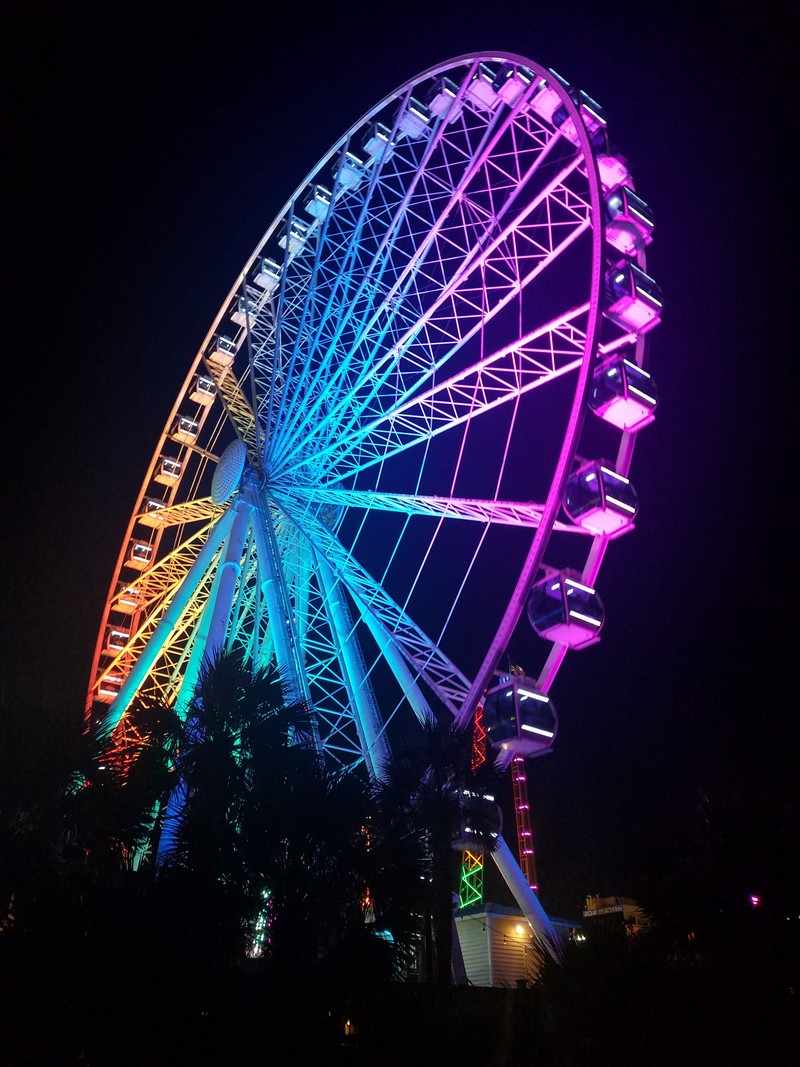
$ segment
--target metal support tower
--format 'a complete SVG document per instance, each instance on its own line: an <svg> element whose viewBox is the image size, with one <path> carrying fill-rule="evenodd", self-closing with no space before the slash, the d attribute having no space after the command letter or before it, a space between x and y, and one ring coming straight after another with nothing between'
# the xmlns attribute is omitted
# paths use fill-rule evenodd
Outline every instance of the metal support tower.
<svg viewBox="0 0 800 1067"><path fill-rule="evenodd" d="M459 887L459 907L464 908L472 904L483 902L484 856L482 852L465 849L462 854L462 863ZM473 723L473 744L471 766L473 773L482 765L486 758L486 734L483 722L483 704L477 704Z"/></svg>
<svg viewBox="0 0 800 1067"><path fill-rule="evenodd" d="M530 818L530 805L528 796L527 779L524 757L514 756L511 766L520 868L534 893L538 894L538 882L536 870L533 836Z"/></svg>

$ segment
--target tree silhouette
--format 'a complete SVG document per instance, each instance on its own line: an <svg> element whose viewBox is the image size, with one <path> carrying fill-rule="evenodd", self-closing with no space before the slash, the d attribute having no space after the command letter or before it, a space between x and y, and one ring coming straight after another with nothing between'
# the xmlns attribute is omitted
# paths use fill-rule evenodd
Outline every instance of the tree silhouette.
<svg viewBox="0 0 800 1067"><path fill-rule="evenodd" d="M379 907L383 893L388 901L397 900L408 915L422 910L422 917L430 920L430 944L427 958L428 978L443 986L452 981L453 917L454 895L457 888L460 853L456 848L466 816L476 843L487 852L493 851L497 826L494 804L481 800L498 783L495 768L485 763L475 774L471 766L472 740L470 731L458 728L450 721L432 719L426 722L416 736L397 746L374 789L376 808L376 861L382 869L377 873Z"/></svg>
<svg viewBox="0 0 800 1067"><path fill-rule="evenodd" d="M202 931L203 952L213 952L219 961L242 959L246 953L263 953L273 964L298 972L310 967L343 938L348 927L360 919L359 903L363 878L363 827L369 799L366 779L358 772L328 770L308 742L311 718L304 706L287 703L279 673L273 668L253 671L239 655L223 655L205 665L187 712L185 735L176 763L180 784L165 823L160 879L164 885L186 896L195 928ZM263 945L256 937L260 927L264 934Z"/></svg>

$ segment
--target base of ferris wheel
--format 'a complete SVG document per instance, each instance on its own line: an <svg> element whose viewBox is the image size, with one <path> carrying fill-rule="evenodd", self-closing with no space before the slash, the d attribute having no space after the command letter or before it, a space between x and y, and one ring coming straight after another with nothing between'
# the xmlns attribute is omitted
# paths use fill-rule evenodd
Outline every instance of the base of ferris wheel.
<svg viewBox="0 0 800 1067"><path fill-rule="evenodd" d="M548 916L531 884L503 838L499 836L494 850L482 859L494 862L513 897L516 906L484 900L482 895L465 903L465 870L476 857L465 849L462 870L462 883L453 922L453 979L458 985L511 987L531 985L541 976L547 957L560 961L564 942L569 936L574 924Z"/></svg>
<svg viewBox="0 0 800 1067"><path fill-rule="evenodd" d="M522 986L535 982L541 973L547 956L559 961L565 939L570 933L573 924L548 917L539 899L525 759L550 752L557 732L557 717L552 702L521 669L509 663L509 674L495 673L498 683L485 694L474 715L472 765L474 770L487 759L487 748L495 750L497 768L511 770L519 860L515 858L501 832L503 820L498 807L494 848L488 853L480 848L476 835L469 831L469 807L463 813L460 839L454 846L461 849L462 860L459 891L455 903L453 941L453 976L456 983L483 986ZM488 857L496 866L517 907L484 901L484 868ZM491 798L476 797L471 801L486 808Z"/></svg>
<svg viewBox="0 0 800 1067"><path fill-rule="evenodd" d="M500 683L486 693L473 716L473 771L487 759L487 748L496 750L496 767L511 770L519 860L514 855L502 835L502 815L492 796L466 792L462 798L461 827L453 848L462 852L459 892L454 897L452 976L456 985L525 987L540 978L547 956L560 962L565 941L574 933L574 922L549 917L539 900L525 758L550 752L557 730L557 717L551 701L521 669L512 667L506 676L496 672ZM484 870L488 858L494 863L516 906L484 900ZM486 850L484 838L469 827L477 821L492 827L493 848ZM409 965L409 976L422 973L426 951L421 941L418 952ZM368 894L362 903L365 923L375 923L374 905Z"/></svg>

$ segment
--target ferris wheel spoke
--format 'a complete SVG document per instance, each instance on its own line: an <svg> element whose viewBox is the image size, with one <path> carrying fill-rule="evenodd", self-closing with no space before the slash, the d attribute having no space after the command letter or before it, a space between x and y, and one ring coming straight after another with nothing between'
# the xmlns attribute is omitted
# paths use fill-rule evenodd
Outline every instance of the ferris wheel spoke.
<svg viewBox="0 0 800 1067"><path fill-rule="evenodd" d="M360 348L365 350L359 361L362 367L373 364L377 353L388 349L395 358L407 348L421 324L433 320L436 308L443 305L448 320L453 317L449 302L463 275L467 278L486 260L492 269L502 259L505 270L523 260L526 237L539 252L548 246L552 247L560 226L559 213L577 213L584 221L589 207L563 184L577 167L578 159L571 160L511 222L505 219L515 201L516 192L536 170L555 139L542 139L540 128L534 143L537 150L526 174L520 177L518 170L524 151L508 153L516 168L506 177L504 198L495 203L490 196L485 206L467 194L471 183L478 181L482 198L494 187L487 176L489 154L503 133L514 128L510 115L491 138L486 130L474 165L447 185L433 167L430 174L421 163L410 185L420 185L415 198L409 192L389 227L389 236L396 236L402 222L402 232L392 244L385 236L373 260L364 268L361 289L378 274L385 287L384 272L389 261L396 279L386 290L385 299L375 312L353 300L338 308L345 313L337 319L330 305L323 320L337 327L324 338L318 337L304 359L318 359L316 382L317 403L308 411L308 392L302 394L304 416L315 412L331 388L330 355L344 349L343 327L358 315L362 321L354 332L349 358L341 358L334 373L340 383L355 384L349 380L351 356ZM385 329L374 336L379 314L402 305L401 296L410 291L414 294L413 317L418 329L407 331L392 345L385 344ZM425 292L440 292L439 300L426 310ZM475 297L464 282L464 306L475 306ZM534 221L531 216L546 203L548 209L545 221ZM497 160L492 159L492 177L502 191ZM291 423L282 428L284 437L294 436ZM516 247L512 256L507 246L513 233ZM324 389L319 384L324 374Z"/></svg>
<svg viewBox="0 0 800 1067"><path fill-rule="evenodd" d="M455 712L469 688L469 682L463 674L408 615L367 572L321 522L306 515L304 519L294 514L290 507L286 507L286 514L309 541L317 555L328 564L337 578L343 582L361 611L371 615L414 670L431 688L448 708Z"/></svg>
<svg viewBox="0 0 800 1067"><path fill-rule="evenodd" d="M242 409L240 438L250 447L252 439L261 433L264 443L255 442L261 461L269 447L269 435L273 422L273 411L281 396L285 382L276 354L276 307L280 301L268 297L254 285L244 284L243 299L245 307L248 354L248 369L238 384L238 399ZM248 376L252 400L243 400ZM249 418L253 414L256 427L251 431Z"/></svg>
<svg viewBox="0 0 800 1067"><path fill-rule="evenodd" d="M348 694L347 716L354 719L362 749L372 777L380 778L388 759L388 745L376 698L360 646L356 637L352 618L341 580L335 576L327 561L316 556L316 567L330 631L334 637L337 657Z"/></svg>
<svg viewBox="0 0 800 1067"><path fill-rule="evenodd" d="M429 700L425 696L420 684L421 676L416 666L410 663L403 645L395 640L396 636L377 613L367 609L340 576L334 576L331 569L331 578L342 590L346 589L360 612L360 620L366 627L372 638L380 656L389 668L402 695L401 703L408 703L420 723L429 722L434 718ZM384 714L376 743L370 745L366 756L368 764L372 764L376 777L382 777L388 752L386 736L386 728L392 716ZM352 629L343 630L354 642L355 653L361 662L360 670L364 671L363 658L358 641ZM373 660L365 675L367 682L378 660ZM360 727L359 735L366 740L364 730ZM346 598L341 601L346 606ZM373 725L371 733L376 733ZM320 560L320 566L326 565Z"/></svg>
<svg viewBox="0 0 800 1067"><path fill-rule="evenodd" d="M289 502L296 514L317 514L321 507L356 509L360 511L382 511L414 516L467 520L483 524L507 525L519 528L538 528L544 508L536 503L501 500L485 500L415 494L392 493L384 491L358 490L319 486L307 488L297 485L286 491L282 498ZM555 531L591 536L584 528L571 523L557 522L554 526Z"/></svg>
<svg viewBox="0 0 800 1067"><path fill-rule="evenodd" d="M462 153L461 167L452 168L445 183L440 178L437 190L425 190L426 174L435 172L430 162L445 139L446 123L438 120L430 136L417 144L399 135L398 125L410 103L410 92L396 113L388 139L394 146L391 153L369 160L370 178L363 194L343 196L343 188L335 188L332 202L341 209L328 214L322 231L330 246L317 249L315 266L322 264L317 276L315 290L328 295L317 319L319 332L307 338L299 383L308 387L300 392L306 404L311 393L323 394L328 386L326 359L316 361L315 370L310 373L309 353L343 348L341 337L349 322L355 319L358 331L388 304L396 306L398 289L412 259L422 253L414 251L422 234L431 241L437 221L430 204L446 198L451 208L457 201L456 190L465 187L479 166L493 121L474 122L472 131L465 125L467 135L476 138L471 152ZM424 227L412 222L416 215L410 208L416 200L427 207ZM297 340L301 331L288 325L294 340L292 364L297 360ZM378 295L383 296L379 308L374 310ZM401 229L406 240L400 243ZM382 278L385 271L390 281Z"/></svg>
<svg viewBox="0 0 800 1067"><path fill-rule="evenodd" d="M358 380L349 382L338 398L334 390L327 399L325 420L315 423L312 408L290 442L277 450L275 459L288 466L296 455L315 451L314 438L323 438L321 444L332 448L330 427L336 427L336 441L346 440L349 433L365 420L401 406L459 352L469 340L485 328L506 306L573 245L588 227L588 208L584 201L567 197L569 221L556 228L551 221L533 226L528 234L522 223L503 232L458 279L458 283L445 288L429 310L422 313L412 330L407 331L399 342L383 353L370 350L362 355ZM570 320L587 307L562 313L561 320ZM533 333L541 337L550 328L546 324ZM418 277L414 285L424 284Z"/></svg>
<svg viewBox="0 0 800 1067"><path fill-rule="evenodd" d="M109 707L97 735L102 739L109 737L130 705L140 686L145 679L186 608L190 603L198 584L203 580L233 524L233 512L229 510L209 531L192 564L170 597L146 644L138 653L129 672L122 682L119 692Z"/></svg>
<svg viewBox="0 0 800 1067"><path fill-rule="evenodd" d="M228 368L208 359L204 361L207 371L215 386L217 394L224 408L228 422L234 429L238 437L246 445L251 462L257 465L260 458L257 419L243 388L243 382L246 375L240 383Z"/></svg>
<svg viewBox="0 0 800 1067"><path fill-rule="evenodd" d="M224 513L180 541L176 547L135 578L127 578L113 599L112 605L124 615L135 617L141 613L150 616L168 602L172 593L182 582L208 539L214 536L215 527L224 517Z"/></svg>
<svg viewBox="0 0 800 1067"><path fill-rule="evenodd" d="M214 521L220 517L225 509L221 506L214 504L210 496L197 499L193 499L151 510L147 514L147 524L158 529L166 529L185 526L193 523Z"/></svg>
<svg viewBox="0 0 800 1067"><path fill-rule="evenodd" d="M160 606L155 609L153 600L149 602L150 612L145 615L141 624L127 639L124 647L120 647L112 659L108 662L99 682L115 677L133 660L138 659L149 644L159 621L171 602L174 588L170 588L168 595L164 596ZM196 605L202 598L202 589L210 585L210 580L207 575L198 581L191 599L186 605L179 619L175 621L172 633L159 651L159 656L163 655L167 647L177 648L186 638L187 633L191 630L197 615ZM152 672L158 671L154 664ZM163 678L163 670L158 672ZM134 587L127 587L131 592Z"/></svg>
<svg viewBox="0 0 800 1067"><path fill-rule="evenodd" d="M326 399L327 418L322 425L336 424L338 434L342 434L342 424L356 401L355 419L366 410L385 404L388 395L396 404L412 393L500 311L583 233L587 225L586 206L582 200L570 205L571 223L558 229L549 218L545 225L532 228L542 229L541 240L532 241L530 254L526 255L521 248L521 230L502 233L469 272L460 278L461 288L445 291L431 311L421 314L413 329L383 355L378 351L368 353L362 360L361 376L355 381L346 381L347 386L338 402L335 391ZM298 439L301 446L308 443L309 428L319 433L310 416Z"/></svg>
<svg viewBox="0 0 800 1067"><path fill-rule="evenodd" d="M430 706L422 695L417 681L422 680L447 708L455 715L469 689L469 683L463 674L442 651L422 630L385 592L380 585L349 557L342 571L337 570L354 600L363 612L364 620L377 640L382 653L398 679L403 682L406 695L419 719L423 721L431 718Z"/></svg>
<svg viewBox="0 0 800 1067"><path fill-rule="evenodd" d="M160 561L140 583L130 583L123 594L136 600L143 620L107 667L104 677L115 677L117 671L127 672L127 666L144 655L151 656L162 619L168 612L172 620L171 627L160 642L149 670L149 679L167 703L173 703L184 690L180 708L184 707L201 659L206 650L208 625L220 561L212 557L203 573L197 570L197 554L187 541L181 549ZM261 586L254 578L255 561L252 555L252 542L248 542L240 569L242 576L235 602L228 610L230 621L229 646L244 644L251 655L258 656L258 636L263 628L259 618L258 594ZM206 538L217 539L218 531L203 531L202 535L195 535L190 544L201 545ZM175 597L182 598L183 606L177 614L173 608ZM219 527L224 530L227 521Z"/></svg>
<svg viewBox="0 0 800 1067"><path fill-rule="evenodd" d="M284 685L289 699L311 703L302 661L302 652L297 632L282 548L283 539L278 517L273 508L268 505L259 490L251 490L249 494L253 505L253 529L261 570L261 577L267 613L270 620L270 629L277 662L284 679Z"/></svg>
<svg viewBox="0 0 800 1067"><path fill-rule="evenodd" d="M577 369L585 357L586 335L582 325L588 305L572 309L520 339L475 362L446 381L392 407L387 413L344 434L326 448L300 460L286 475L297 477L297 473L310 463L318 467L324 458L326 471L339 472L339 478L349 477L396 454L413 448L504 404L517 401L521 396ZM289 483L289 476L279 481Z"/></svg>
<svg viewBox="0 0 800 1067"><path fill-rule="evenodd" d="M269 632L272 637L290 621L296 651L292 668L300 673L300 689L312 719L315 744L331 763L338 765L351 765L364 760L372 774L385 758L385 740L370 679L348 616L347 605L341 601L341 590L317 559L309 542L286 517L278 511L272 515L275 543L278 547L279 587L285 591L283 615L270 621ZM278 663L288 653L278 653Z"/></svg>
<svg viewBox="0 0 800 1067"><path fill-rule="evenodd" d="M385 255L370 275L367 266L357 261L366 207L366 203L359 217L351 220L345 213L349 230L344 232L339 215L332 213L326 221L322 237L313 254L313 262L304 269L291 272L293 299L290 304L282 291L279 315L281 349L290 352L288 370L293 382L292 394L284 393L275 422L284 438L298 411L307 414L311 401L328 395L332 389L331 362L317 355L321 350L328 351L341 336L344 326L341 319L355 315L360 322L374 301L376 294L385 291L378 277L387 260ZM340 377L347 374L346 360L339 368ZM275 446L270 455L274 462ZM308 260L312 258L309 247Z"/></svg>
<svg viewBox="0 0 800 1067"><path fill-rule="evenodd" d="M272 657L273 648L270 637L258 561L254 549L254 539L250 538L240 570L240 582L236 600L232 610L230 627L225 647L230 651L240 649L247 659L255 663L268 663Z"/></svg>
<svg viewBox="0 0 800 1067"><path fill-rule="evenodd" d="M358 624L351 616L343 581L289 520L278 523L282 533L286 581L293 594L298 633L302 640L305 669L315 709L323 731L320 738L322 747L340 759L345 752L361 752L367 764L380 776L387 753L385 731L390 715L376 722L377 707L371 680L376 661L366 666L357 634ZM433 713L419 683L387 628L374 614L359 607L359 621L365 625L381 655L389 667L404 698L420 721L429 721ZM313 555L314 565L296 566L301 555L307 564Z"/></svg>
<svg viewBox="0 0 800 1067"><path fill-rule="evenodd" d="M382 740L380 734L363 727L372 721L368 710L372 703L368 678L362 685L352 677L347 668L353 656L344 649L336 631L332 629L331 619L321 594L318 577L315 573L304 647L304 667L310 692L320 751L335 765L355 764L364 760L371 772L379 757ZM348 635L344 635L348 644L352 643Z"/></svg>

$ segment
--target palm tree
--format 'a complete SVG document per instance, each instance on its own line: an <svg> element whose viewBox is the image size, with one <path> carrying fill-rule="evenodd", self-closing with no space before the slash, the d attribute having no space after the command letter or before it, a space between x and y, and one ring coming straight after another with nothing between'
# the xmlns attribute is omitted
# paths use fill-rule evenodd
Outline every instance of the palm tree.
<svg viewBox="0 0 800 1067"><path fill-rule="evenodd" d="M134 871L133 858L142 848L153 828L152 812L157 798L165 794L167 775L163 733L169 717L151 708L147 738L125 776L92 734L83 731L83 715L22 706L0 708L0 893L3 909L0 925L0 985L14 992L14 1000L7 998L6 1015L21 1039L59 1042L57 1019L71 1020L70 1040L79 1041L81 1012L103 1014L100 1005L105 992L120 988L120 973L134 974L136 952L145 948L140 937L143 916L148 915L151 885L146 869ZM56 1047L45 1058L53 1062L72 1057ZM41 1017L51 1018L53 1027L40 1028Z"/></svg>
<svg viewBox="0 0 800 1067"><path fill-rule="evenodd" d="M213 933L220 958L239 959L254 949L255 930L268 919L266 957L294 970L312 967L319 955L340 941L349 925L361 918L358 908L363 876L359 869L364 851L361 830L366 818L369 795L367 780L356 772L330 772L306 740L310 735L310 717L304 706L287 703L281 677L273 667L255 671L240 655L225 654L205 664L187 714L185 737L176 761L180 783L166 821L160 857L162 884L181 888L201 909L196 919L209 950Z"/></svg>
<svg viewBox="0 0 800 1067"><path fill-rule="evenodd" d="M446 720L430 719L415 737L396 747L390 763L385 767L373 793L376 805L375 861L381 868L375 877L378 902L385 893L388 906L401 895L406 903L415 898L422 914L430 919L430 946L426 955L427 977L439 985L449 985L452 979L453 907L458 874L458 846L467 812L473 838L487 853L493 850L498 827L495 806L483 798L497 780L494 768L486 763L475 773L471 766L472 742L471 733Z"/></svg>
<svg viewBox="0 0 800 1067"><path fill-rule="evenodd" d="M63 801L80 755L82 744L80 730L62 709L49 709L11 700L3 696L0 700L0 951L7 947L13 936L20 938L38 922L47 909L44 898L55 892L60 874L59 844L63 817Z"/></svg>
<svg viewBox="0 0 800 1067"><path fill-rule="evenodd" d="M137 703L130 713L136 722L136 742L121 747L115 742L100 741L92 730L83 734L80 757L73 766L69 785L63 800L65 854L74 858L79 856L95 870L131 870L146 866L151 861L160 830L164 807L175 781L174 763L183 727L173 708L162 704Z"/></svg>

